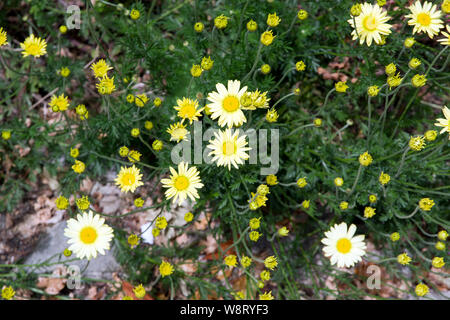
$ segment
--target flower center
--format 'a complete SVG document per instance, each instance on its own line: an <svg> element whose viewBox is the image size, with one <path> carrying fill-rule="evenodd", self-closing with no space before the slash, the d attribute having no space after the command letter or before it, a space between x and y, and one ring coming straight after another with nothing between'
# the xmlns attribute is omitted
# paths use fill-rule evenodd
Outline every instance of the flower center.
<svg viewBox="0 0 450 320"><path fill-rule="evenodd" d="M429 14L425 13L421 13L417 16L417 20L421 25L425 26L429 26L431 22L431 18Z"/></svg>
<svg viewBox="0 0 450 320"><path fill-rule="evenodd" d="M223 143L223 145L222 149L224 155L228 156L232 155L236 153L237 149L236 143L231 141L227 141Z"/></svg>
<svg viewBox="0 0 450 320"><path fill-rule="evenodd" d="M186 118L190 118L194 117L196 111L194 105L189 103L185 103L180 110L182 115L182 117Z"/></svg>
<svg viewBox="0 0 450 320"><path fill-rule="evenodd" d="M122 184L127 185L133 185L135 182L135 176L131 173L125 173L122 177Z"/></svg>
<svg viewBox="0 0 450 320"><path fill-rule="evenodd" d="M178 128L173 131L173 135L176 137L184 137L185 133L184 129L182 128Z"/></svg>
<svg viewBox="0 0 450 320"><path fill-rule="evenodd" d="M373 31L376 30L377 26L377 21L374 17L370 15L370 16L365 17L363 20L363 25L365 29L369 31Z"/></svg>
<svg viewBox="0 0 450 320"><path fill-rule="evenodd" d="M351 250L352 246L351 241L346 238L342 238L337 241L336 247L339 253L345 254L349 252Z"/></svg>
<svg viewBox="0 0 450 320"><path fill-rule="evenodd" d="M223 101L223 103L222 104L224 109L228 112L233 112L239 109L239 101L237 97L233 96L227 96Z"/></svg>
<svg viewBox="0 0 450 320"><path fill-rule="evenodd" d="M187 177L183 176L179 176L175 179L174 186L178 191L186 190L189 185L189 181Z"/></svg>
<svg viewBox="0 0 450 320"><path fill-rule="evenodd" d="M56 101L56 105L61 108L62 107L64 107L66 102L64 99L59 99Z"/></svg>
<svg viewBox="0 0 450 320"><path fill-rule="evenodd" d="M31 55L35 55L39 54L40 49L38 45L34 43L28 45L27 50Z"/></svg>
<svg viewBox="0 0 450 320"><path fill-rule="evenodd" d="M92 227L88 226L83 228L80 233L80 240L85 244L90 244L94 243L97 238L97 231Z"/></svg>

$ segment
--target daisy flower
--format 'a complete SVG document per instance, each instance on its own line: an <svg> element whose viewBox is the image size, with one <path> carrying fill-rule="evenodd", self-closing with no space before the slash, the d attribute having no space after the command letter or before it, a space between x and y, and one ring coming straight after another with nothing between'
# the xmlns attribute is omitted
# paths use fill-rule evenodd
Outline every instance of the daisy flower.
<svg viewBox="0 0 450 320"><path fill-rule="evenodd" d="M450 25L446 25L446 31L448 32L443 31L441 32L442 34L445 38L439 39L437 40L443 45L450 46Z"/></svg>
<svg viewBox="0 0 450 320"><path fill-rule="evenodd" d="M122 167L115 180L116 184L120 187L121 191L126 193L129 191L133 192L137 189L136 188L143 185L142 178L142 174L140 174L140 172L139 168L138 168L133 165L132 167Z"/></svg>
<svg viewBox="0 0 450 320"><path fill-rule="evenodd" d="M75 159L75 164L73 165L72 166L73 171L79 174L83 173L84 172L86 167L84 163L82 161L76 160Z"/></svg>
<svg viewBox="0 0 450 320"><path fill-rule="evenodd" d="M183 100L177 99L177 106L174 106L174 109L178 111L178 116L182 118L183 120L188 118L191 125L193 121L199 121L198 117L202 116L201 115L201 111L205 108L197 109L198 105L198 101L183 97Z"/></svg>
<svg viewBox="0 0 450 320"><path fill-rule="evenodd" d="M242 160L247 160L250 156L245 152L252 148L246 147L247 143L245 135L239 137L239 130L236 130L233 135L231 131L232 129L228 128L224 131L220 130L214 133L216 139L212 140L208 140L210 144L206 147L213 150L209 154L209 156L213 156L212 162L213 161L217 162L217 166L227 166L230 171L232 164L238 170L238 164L242 164L245 162Z"/></svg>
<svg viewBox="0 0 450 320"><path fill-rule="evenodd" d="M191 69L190 72L193 77L200 77L203 71L203 70L200 65L194 64Z"/></svg>
<svg viewBox="0 0 450 320"><path fill-rule="evenodd" d="M106 74L105 76L101 78L100 82L96 84L96 88L97 88L99 93L103 95L108 94L110 94L115 91L114 78L115 77L109 78Z"/></svg>
<svg viewBox="0 0 450 320"><path fill-rule="evenodd" d="M0 27L0 47L7 44L7 32L2 29L4 28Z"/></svg>
<svg viewBox="0 0 450 320"><path fill-rule="evenodd" d="M144 107L144 106L149 100L146 94L144 93L140 94L135 97L135 105L139 107Z"/></svg>
<svg viewBox="0 0 450 320"><path fill-rule="evenodd" d="M162 277L168 276L172 274L174 270L173 266L168 262L164 261L160 264L159 270Z"/></svg>
<svg viewBox="0 0 450 320"><path fill-rule="evenodd" d="M169 167L171 174L169 179L162 179L161 182L164 188L168 188L165 193L167 199L173 198L173 202L178 201L180 205L188 197L193 201L199 197L197 189L202 188L204 186L201 182L199 172L195 166L188 168L188 164L184 162L180 162L178 166L178 172L171 167Z"/></svg>
<svg viewBox="0 0 450 320"><path fill-rule="evenodd" d="M64 231L64 235L69 238L68 243L71 244L68 249L76 254L77 257L81 259L86 258L89 260L97 257L97 253L104 255L106 250L110 250L110 242L113 237L113 229L104 223L106 220L98 215L94 215L92 211L77 214L77 219L68 219L67 226Z"/></svg>
<svg viewBox="0 0 450 320"><path fill-rule="evenodd" d="M52 110L56 112L68 110L67 109L70 103L67 97L63 94L59 95L60 96L53 95L49 104L49 105L52 109Z"/></svg>
<svg viewBox="0 0 450 320"><path fill-rule="evenodd" d="M177 143L181 141L182 140L187 141L186 137L189 133L187 129L186 130L186 125L184 125L180 122L177 123L169 125L171 126L165 131L168 132L171 136L170 141L176 141Z"/></svg>
<svg viewBox="0 0 450 320"><path fill-rule="evenodd" d="M415 291L416 295L421 296L425 296L429 291L429 287L426 285L422 283L420 283L416 286Z"/></svg>
<svg viewBox="0 0 450 320"><path fill-rule="evenodd" d="M202 22L198 22L194 24L194 30L197 32L202 32L204 28L204 24Z"/></svg>
<svg viewBox="0 0 450 320"><path fill-rule="evenodd" d="M107 72L113 68L109 66L104 59L101 59L97 62L92 64L90 68L94 73L94 76L97 78L102 78L106 76L107 76Z"/></svg>
<svg viewBox="0 0 450 320"><path fill-rule="evenodd" d="M274 14L268 14L267 20L267 24L272 27L276 27L281 21L281 19L275 14L277 13L272 13Z"/></svg>
<svg viewBox="0 0 450 320"><path fill-rule="evenodd" d="M363 240L366 236L362 235L354 236L357 227L353 224L348 228L346 223L344 222L340 224L336 224L327 232L325 232L325 237L321 241L325 246L323 250L326 257L329 257L332 265L337 264L338 268L345 267L351 267L357 262L361 261L361 257L365 254L366 245Z"/></svg>
<svg viewBox="0 0 450 320"><path fill-rule="evenodd" d="M246 91L247 87L240 88L240 80L228 80L228 89L221 83L216 84L217 92L213 92L209 93L207 98L211 103L208 105L212 113L211 118L214 120L219 118L218 122L221 127L227 126L231 128L233 126L239 126L246 122L246 118L241 108L241 104L240 100L242 96Z"/></svg>
<svg viewBox="0 0 450 320"><path fill-rule="evenodd" d="M14 297L15 293L14 289L10 286L6 287L4 287L1 291L1 297L6 300L10 300Z"/></svg>
<svg viewBox="0 0 450 320"><path fill-rule="evenodd" d="M221 14L221 15L215 18L214 20L214 24L216 28L221 29L225 28L227 26L229 18Z"/></svg>
<svg viewBox="0 0 450 320"><path fill-rule="evenodd" d="M271 293L273 292L271 291L270 291L259 295L259 300L273 300L274 298Z"/></svg>
<svg viewBox="0 0 450 320"><path fill-rule="evenodd" d="M27 37L23 43L19 43L23 51L22 52L23 57L26 57L31 55L35 57L39 57L46 54L47 53L46 49L47 45L45 39L41 39L40 37L36 37L32 34L28 37Z"/></svg>
<svg viewBox="0 0 450 320"><path fill-rule="evenodd" d="M371 46L373 40L377 44L382 44L382 35L386 36L391 33L390 29L391 25L386 23L390 18L390 16L387 16L387 12L382 10L377 4L371 5L373 4L365 3L361 5L361 13L359 16L353 17L347 21L354 29L351 34L353 36L353 40L359 39L360 44L366 42L368 46Z"/></svg>
<svg viewBox="0 0 450 320"><path fill-rule="evenodd" d="M410 14L405 16L405 18L409 18L408 25L414 26L412 34L426 32L431 39L438 34L440 29L443 28L443 21L440 19L441 15L441 10L436 10L437 6L432 4L431 2L425 1L423 5L418 0L408 8L411 12Z"/></svg>
<svg viewBox="0 0 450 320"><path fill-rule="evenodd" d="M270 31L265 31L265 32L261 34L260 40L263 45L268 46L271 44L276 36L274 36L272 30L268 30Z"/></svg>
<svg viewBox="0 0 450 320"><path fill-rule="evenodd" d="M443 112L445 119L441 118L436 119L438 122L433 125L440 127L444 127L443 128L440 132L440 134L441 134L445 132L449 133L449 141L450 139L450 109L445 106L444 105Z"/></svg>

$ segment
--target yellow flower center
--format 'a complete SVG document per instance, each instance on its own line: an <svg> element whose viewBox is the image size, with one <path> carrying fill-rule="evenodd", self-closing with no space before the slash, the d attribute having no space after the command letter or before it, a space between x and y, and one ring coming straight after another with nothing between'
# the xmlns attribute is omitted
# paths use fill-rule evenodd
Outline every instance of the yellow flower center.
<svg viewBox="0 0 450 320"><path fill-rule="evenodd" d="M174 187L179 191L186 190L189 185L189 181L187 177L183 176L179 176L175 179L174 183Z"/></svg>
<svg viewBox="0 0 450 320"><path fill-rule="evenodd" d="M95 75L98 77L104 77L102 76L106 75L107 71L106 68L108 67L101 65L103 66L95 66L93 70Z"/></svg>
<svg viewBox="0 0 450 320"><path fill-rule="evenodd" d="M182 116L182 117L191 119L192 118L194 117L196 110L194 104L188 103L186 103L181 107L180 112Z"/></svg>
<svg viewBox="0 0 450 320"><path fill-rule="evenodd" d="M337 241L336 247L339 253L345 254L349 252L351 250L352 246L351 241L346 238L341 238L341 239Z"/></svg>
<svg viewBox="0 0 450 320"><path fill-rule="evenodd" d="M185 135L185 129L183 128L176 128L173 132L173 136L176 138L183 138Z"/></svg>
<svg viewBox="0 0 450 320"><path fill-rule="evenodd" d="M97 238L97 231L92 227L88 226L83 228L80 233L80 240L85 244L90 244L94 243Z"/></svg>
<svg viewBox="0 0 450 320"><path fill-rule="evenodd" d="M34 55L38 55L40 51L40 49L39 45L35 43L30 43L32 44L28 44L28 47L27 45L26 50L29 54Z"/></svg>
<svg viewBox="0 0 450 320"><path fill-rule="evenodd" d="M236 153L237 149L236 143L231 141L227 141L223 143L223 145L222 149L224 155L228 156L232 155Z"/></svg>
<svg viewBox="0 0 450 320"><path fill-rule="evenodd" d="M228 112L233 112L239 109L239 101L237 97L233 96L227 96L223 101L223 103L222 104L224 109Z"/></svg>
<svg viewBox="0 0 450 320"><path fill-rule="evenodd" d="M417 20L421 25L425 26L429 26L431 23L431 18L429 14L427 13L421 13L417 15Z"/></svg>
<svg viewBox="0 0 450 320"><path fill-rule="evenodd" d="M363 25L365 29L369 31L373 31L376 30L378 23L377 25L377 21L374 16L369 15L363 19Z"/></svg>
<svg viewBox="0 0 450 320"><path fill-rule="evenodd" d="M56 105L60 108L61 108L66 106L66 102L65 99L61 98L58 98L57 102L56 100Z"/></svg>
<svg viewBox="0 0 450 320"><path fill-rule="evenodd" d="M135 175L131 173L125 173L122 177L122 184L125 185L133 185L135 182Z"/></svg>

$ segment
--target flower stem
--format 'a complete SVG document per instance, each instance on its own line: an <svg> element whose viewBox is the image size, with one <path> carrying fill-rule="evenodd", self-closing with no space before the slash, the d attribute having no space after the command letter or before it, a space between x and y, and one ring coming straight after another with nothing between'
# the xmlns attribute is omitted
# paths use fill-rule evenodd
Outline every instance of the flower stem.
<svg viewBox="0 0 450 320"><path fill-rule="evenodd" d="M395 176L394 176L396 179L399 175L401 171L404 164L406 155L410 148L409 147L408 145L405 149L405 151L403 153L399 167L399 168Z"/></svg>
<svg viewBox="0 0 450 320"><path fill-rule="evenodd" d="M371 98L369 95L368 100L368 128L367 137L366 148L369 149L370 147L370 137L371 131L371 116L372 112L371 107Z"/></svg>
<svg viewBox="0 0 450 320"><path fill-rule="evenodd" d="M358 169L357 175L355 179L354 183L350 192L349 191L349 196L353 193L359 179L362 171L363 165L362 167L361 163Z"/></svg>
<svg viewBox="0 0 450 320"><path fill-rule="evenodd" d="M270 92L277 88L287 75L290 72L297 69L294 68L291 68L289 69L285 72L281 78L269 91ZM291 93L291 95L293 94L295 93Z"/></svg>
<svg viewBox="0 0 450 320"><path fill-rule="evenodd" d="M415 210L409 215L405 216L398 215L397 213L394 213L395 216L400 219L407 219L411 218L418 212L419 208L419 206L416 206Z"/></svg>
<svg viewBox="0 0 450 320"><path fill-rule="evenodd" d="M425 74L425 76L427 76L431 70L431 69L441 55L445 52L448 47L449 46L444 46L444 47L436 56L432 62L429 66Z"/></svg>
<svg viewBox="0 0 450 320"><path fill-rule="evenodd" d="M259 45L255 60L253 65L251 69L241 81L242 82L243 82L248 79L248 77L252 74L255 69L260 58L262 48L262 44L260 41Z"/></svg>
<svg viewBox="0 0 450 320"><path fill-rule="evenodd" d="M236 42L239 37L240 33L242 29L242 21L246 11L247 7L249 3L249 0L247 0L241 13L240 14L239 25L238 32L237 32L235 40L233 42L233 46L231 47L235 47Z"/></svg>
<svg viewBox="0 0 450 320"><path fill-rule="evenodd" d="M289 134L283 137L284 138L286 138L292 135L298 131L299 130L305 128L314 126L314 124L308 124L306 125L305 125L298 127Z"/></svg>
<svg viewBox="0 0 450 320"><path fill-rule="evenodd" d="M419 90L419 88L416 88L415 92L404 109L399 119L398 119L396 127L391 137L391 139L394 137L399 127L399 125L409 109L413 102ZM436 62L437 60L444 52L448 47L449 46L444 46L444 47L438 54L429 66L425 74L425 76L427 76L433 66Z"/></svg>
<svg viewBox="0 0 450 320"><path fill-rule="evenodd" d="M325 98L324 104L321 106L316 114L314 114L314 117L320 114L323 109L324 109L328 101L329 97L333 91L334 92L336 89L334 88L330 90L327 94Z"/></svg>
<svg viewBox="0 0 450 320"><path fill-rule="evenodd" d="M293 95L295 95L295 93L291 93L289 94L288 94L279 99L272 107L273 108L275 108L275 106L285 99Z"/></svg>
<svg viewBox="0 0 450 320"><path fill-rule="evenodd" d="M295 14L294 18L293 18L289 27L285 32L280 35L280 37L282 37L290 32L292 28L297 20L297 14Z"/></svg>

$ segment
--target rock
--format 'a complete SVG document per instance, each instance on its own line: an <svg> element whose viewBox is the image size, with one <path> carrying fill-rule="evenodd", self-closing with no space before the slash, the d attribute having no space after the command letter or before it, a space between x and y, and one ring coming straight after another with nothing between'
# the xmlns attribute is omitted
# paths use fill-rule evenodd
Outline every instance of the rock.
<svg viewBox="0 0 450 320"><path fill-rule="evenodd" d="M151 222L150 222L143 224L141 227L141 237L143 241L143 243L147 243L151 245L153 245L154 241L154 237L152 233L153 228Z"/></svg>
<svg viewBox="0 0 450 320"><path fill-rule="evenodd" d="M54 225L42 236L32 254L31 254L25 259L24 264L37 264L42 263L53 256L53 259L48 263L52 263L60 261L61 264L68 260L75 258L75 256L65 257L62 253L68 246L67 242L68 238L64 236L64 230L66 227L66 221L64 221ZM115 259L111 248L105 255L99 255L95 258L91 260L87 268L83 272L81 276L82 278L105 279L109 280L112 279L112 273L117 272L120 268L120 266ZM58 264L55 264L50 266L44 266L36 268L27 267L27 270L42 273L51 273L57 268ZM71 261L66 264L69 266L78 266L81 272L85 267L88 261L85 259L78 261Z"/></svg>

